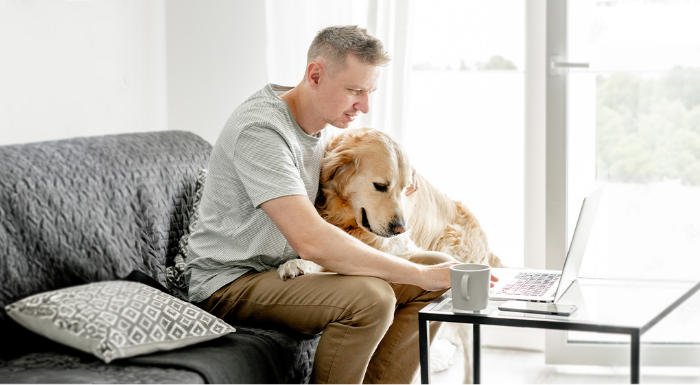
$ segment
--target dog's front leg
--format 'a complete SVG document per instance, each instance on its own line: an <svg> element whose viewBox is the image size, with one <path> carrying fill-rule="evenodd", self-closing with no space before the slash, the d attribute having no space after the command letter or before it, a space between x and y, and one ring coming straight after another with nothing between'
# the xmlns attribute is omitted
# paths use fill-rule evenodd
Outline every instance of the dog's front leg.
<svg viewBox="0 0 700 385"><path fill-rule="evenodd" d="M461 348L463 349L464 361L464 375L463 384L473 384L473 367L472 363L473 357L473 326L468 324L454 324L456 327L456 333L457 337L460 341Z"/></svg>

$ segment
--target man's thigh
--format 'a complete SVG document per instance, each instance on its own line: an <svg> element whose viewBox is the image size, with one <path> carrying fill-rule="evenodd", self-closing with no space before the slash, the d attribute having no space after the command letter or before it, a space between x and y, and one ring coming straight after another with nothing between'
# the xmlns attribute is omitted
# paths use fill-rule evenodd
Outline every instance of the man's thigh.
<svg viewBox="0 0 700 385"><path fill-rule="evenodd" d="M346 276L333 273L318 273L305 275L283 281L275 271L260 273L249 273L219 290L199 306L234 325L290 329L305 334L320 334L330 322L353 322L358 320L351 321L358 311L381 303L385 306L394 306L396 301L393 290L387 282L374 277Z"/></svg>

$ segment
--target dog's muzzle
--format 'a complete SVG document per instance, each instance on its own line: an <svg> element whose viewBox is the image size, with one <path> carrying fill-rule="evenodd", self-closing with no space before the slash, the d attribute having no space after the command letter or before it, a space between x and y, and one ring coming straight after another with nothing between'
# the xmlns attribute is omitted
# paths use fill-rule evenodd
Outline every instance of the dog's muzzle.
<svg viewBox="0 0 700 385"><path fill-rule="evenodd" d="M386 238L391 238L402 234L406 232L407 228L403 220L397 218L391 221L386 229L379 233L373 230L370 225L368 219L366 211L363 207L362 210L362 226L369 231L379 236Z"/></svg>
<svg viewBox="0 0 700 385"><path fill-rule="evenodd" d="M405 232L406 232L406 225L402 222L404 221L397 220L393 220L389 225L389 229L390 231L394 236L399 235Z"/></svg>
<svg viewBox="0 0 700 385"><path fill-rule="evenodd" d="M362 209L362 226L366 228L367 230L372 231L367 216L366 211L363 207Z"/></svg>

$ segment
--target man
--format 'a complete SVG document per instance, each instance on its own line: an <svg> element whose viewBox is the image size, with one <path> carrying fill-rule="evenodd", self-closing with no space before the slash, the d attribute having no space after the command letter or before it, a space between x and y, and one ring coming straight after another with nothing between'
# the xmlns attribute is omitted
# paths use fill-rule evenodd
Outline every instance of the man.
<svg viewBox="0 0 700 385"><path fill-rule="evenodd" d="M197 225L189 240L187 273L190 301L233 324L292 329L307 334L323 333L315 356L311 381L318 383L411 383L419 364L417 312L450 287L449 267L457 261L445 254L427 252L418 258L424 266L375 250L321 219L313 205L317 193L321 159L328 139L327 125L345 129L361 113L369 112L369 96L376 88L380 67L390 62L381 42L357 26L340 26L321 30L310 46L305 77L294 89L269 84L238 107L229 118L212 151ZM277 275L276 268L288 260L300 257L316 263L335 273L310 274L284 281Z"/></svg>

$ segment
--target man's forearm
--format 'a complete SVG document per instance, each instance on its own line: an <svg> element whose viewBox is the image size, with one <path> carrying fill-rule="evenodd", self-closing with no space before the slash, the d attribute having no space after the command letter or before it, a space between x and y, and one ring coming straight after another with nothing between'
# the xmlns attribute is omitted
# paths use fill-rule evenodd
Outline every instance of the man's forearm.
<svg viewBox="0 0 700 385"><path fill-rule="evenodd" d="M323 236L318 236L306 250L306 255L301 255L302 258L310 260L322 266L327 269L341 274L350 275L374 276L385 280L389 282L419 285L419 277L421 273L421 266L401 258L384 253L369 246L356 239L334 226L329 225L322 232Z"/></svg>
<svg viewBox="0 0 700 385"><path fill-rule="evenodd" d="M294 249L302 258L316 263L331 271L347 275L360 275L377 277L390 282L415 285L428 290L439 290L449 288L449 263L427 266L412 263L404 259L381 252L365 244L322 219L306 197L301 195L280 197L264 202L261 207L279 229Z"/></svg>

